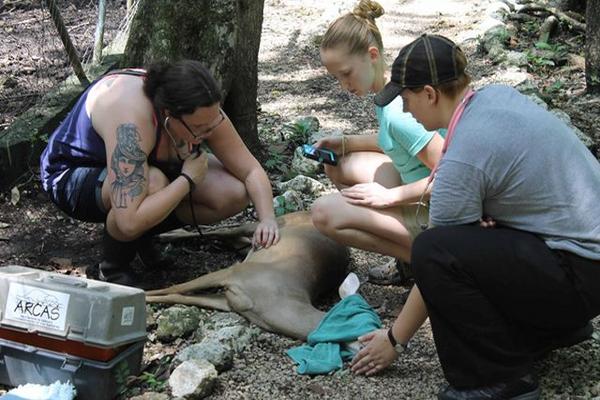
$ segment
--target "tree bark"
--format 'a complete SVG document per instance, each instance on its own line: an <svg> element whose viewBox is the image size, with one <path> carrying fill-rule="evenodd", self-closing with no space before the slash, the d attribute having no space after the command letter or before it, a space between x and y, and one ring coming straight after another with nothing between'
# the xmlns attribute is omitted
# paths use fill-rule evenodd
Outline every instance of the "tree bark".
<svg viewBox="0 0 600 400"><path fill-rule="evenodd" d="M257 65L263 15L264 0L140 0L136 13L133 19L125 51L124 66L143 66L155 61L164 60L172 61L184 58L199 60L205 64L221 85L224 100L223 105L225 111L252 153L260 158L260 143L257 130Z"/></svg>
<svg viewBox="0 0 600 400"><path fill-rule="evenodd" d="M596 94L600 93L600 0L587 0L586 17L586 82L587 92Z"/></svg>
<svg viewBox="0 0 600 400"><path fill-rule="evenodd" d="M257 130L257 113L258 55L262 29L264 0L248 0L239 2L238 24L239 32L236 39L234 64L236 68L236 75L232 80L224 106L225 111L232 120L244 142L254 155L261 159L264 158Z"/></svg>

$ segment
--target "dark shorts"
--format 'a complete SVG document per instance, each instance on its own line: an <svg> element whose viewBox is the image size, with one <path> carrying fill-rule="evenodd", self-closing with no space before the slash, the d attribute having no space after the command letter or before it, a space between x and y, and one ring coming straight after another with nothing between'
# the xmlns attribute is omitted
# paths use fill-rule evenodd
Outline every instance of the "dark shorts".
<svg viewBox="0 0 600 400"><path fill-rule="evenodd" d="M69 169L62 178L58 181L56 189L50 193L50 197L57 207L71 217L82 221L91 222L103 222L106 220L107 212L103 206L101 192L103 182L106 176L106 168L90 167L81 167L73 169Z"/></svg>
<svg viewBox="0 0 600 400"><path fill-rule="evenodd" d="M56 190L50 192L51 199L57 206L61 210L71 217L75 219L87 222L106 222L107 212L103 204L102 197L102 187L107 174L107 168L91 167L78 167L73 169L69 169L57 184ZM156 234L177 228L183 226L173 211L166 219L150 230L151 233ZM162 165L158 168L171 180L178 176L180 169L175 174L175 168L163 170Z"/></svg>

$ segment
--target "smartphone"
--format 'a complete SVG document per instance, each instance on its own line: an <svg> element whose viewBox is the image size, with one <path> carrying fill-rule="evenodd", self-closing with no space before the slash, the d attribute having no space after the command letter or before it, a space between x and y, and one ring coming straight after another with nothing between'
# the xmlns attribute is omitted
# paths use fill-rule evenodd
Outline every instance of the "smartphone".
<svg viewBox="0 0 600 400"><path fill-rule="evenodd" d="M311 145L305 144L302 147L303 155L308 158L324 163L336 166L338 164L338 160L337 156L333 151L326 148L317 148Z"/></svg>

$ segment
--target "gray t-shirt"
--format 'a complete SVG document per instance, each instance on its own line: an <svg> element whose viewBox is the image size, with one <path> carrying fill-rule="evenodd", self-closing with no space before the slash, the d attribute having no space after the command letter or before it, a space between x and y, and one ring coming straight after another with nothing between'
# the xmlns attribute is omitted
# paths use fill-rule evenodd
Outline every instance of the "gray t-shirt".
<svg viewBox="0 0 600 400"><path fill-rule="evenodd" d="M567 126L559 119L510 87L502 86L490 86L478 91L468 104L456 127L454 136L440 164L433 187L430 211L431 223L436 226L464 224L476 222L483 216L489 216L502 225L534 233L540 236L550 248L569 251L589 259L600 260L600 164Z"/></svg>

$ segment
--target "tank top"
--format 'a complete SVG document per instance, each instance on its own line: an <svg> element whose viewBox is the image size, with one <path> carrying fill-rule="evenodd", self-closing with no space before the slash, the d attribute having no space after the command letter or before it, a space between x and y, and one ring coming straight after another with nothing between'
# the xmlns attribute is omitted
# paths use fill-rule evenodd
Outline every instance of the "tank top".
<svg viewBox="0 0 600 400"><path fill-rule="evenodd" d="M70 168L80 167L103 168L107 166L105 144L102 138L93 127L92 122L86 111L86 102L91 89L102 80L109 76L126 75L145 77L145 71L139 70L118 70L109 72L92 83L83 93L67 116L51 135L47 145L41 156L40 163L40 170L42 185L45 191L54 191L59 181ZM160 134L156 112L153 116L156 129L156 143L159 144ZM157 145L149 156L149 162L156 160Z"/></svg>

